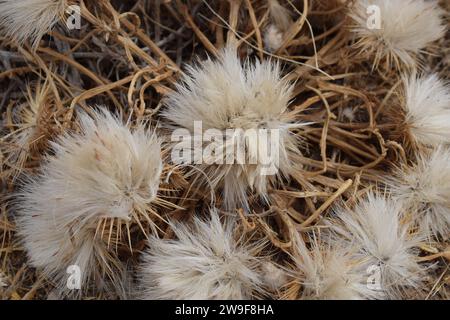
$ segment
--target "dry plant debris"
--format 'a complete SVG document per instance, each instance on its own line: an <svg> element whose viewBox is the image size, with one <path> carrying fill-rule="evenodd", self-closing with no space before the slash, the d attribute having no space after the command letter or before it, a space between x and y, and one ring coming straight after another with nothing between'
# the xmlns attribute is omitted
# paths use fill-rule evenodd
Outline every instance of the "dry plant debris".
<svg viewBox="0 0 450 320"><path fill-rule="evenodd" d="M450 89L448 82L450 71L449 1L397 0L0 0L0 299L80 298L85 299L173 298L336 299L450 299L450 155ZM277 177L262 177L258 166L193 165L173 162L171 134L177 126L189 129L188 121L203 120L205 128L283 128L284 132L282 171ZM83 282L80 291L67 288L68 266L81 266ZM381 29L369 29L365 10L370 4L379 6ZM80 9L80 28L68 29L66 24ZM253 152L254 143L243 142Z"/></svg>

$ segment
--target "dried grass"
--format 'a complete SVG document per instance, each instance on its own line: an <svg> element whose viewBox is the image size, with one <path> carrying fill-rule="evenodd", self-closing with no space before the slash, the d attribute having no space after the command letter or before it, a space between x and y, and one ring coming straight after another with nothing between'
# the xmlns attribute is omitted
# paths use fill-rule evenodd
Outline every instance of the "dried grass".
<svg viewBox="0 0 450 320"><path fill-rule="evenodd" d="M24 176L32 175L38 170L49 141L69 130L77 130L76 111L79 107L88 113L95 104L106 105L134 123L144 120L162 126L158 112L164 95L172 90L183 69L183 65L207 54L214 56L226 43L235 42L241 56L277 59L283 64L283 73L296 82L294 90L295 97L289 111L298 121L313 122L313 126L297 129L307 142L305 153L296 159L299 168L290 181L278 190L270 190L271 206L264 206L257 197L248 199L253 213L245 215L239 210L241 232L257 238L269 237L279 265L291 265L289 256L294 250L293 233L320 230L322 218L328 215L332 206L343 201L351 205L396 165L414 160L412 150L403 146L403 139L396 130L399 120L385 112L392 105L400 77L395 71L371 71L371 62L354 53L346 24L345 9L341 2L320 0L282 1L283 5L294 8L293 23L286 33L282 46L274 53L265 52L262 35L269 19L267 2L259 0L206 1L202 0L134 1L99 0L80 2L83 19L81 30L68 31L60 24L33 49L28 43L22 45L0 36L0 111L1 115L0 156L1 193L0 208L0 269L9 285L0 290L0 299L45 299L52 296L52 282L27 264L26 254L15 235L15 212L11 204L12 196ZM162 188L168 200L181 209L161 206L158 213L161 217L187 222L196 214L207 212L212 198L208 191L200 190L183 177L183 171L168 166L163 173L167 181ZM450 242L434 241L421 245L422 260L438 263L425 284L426 295L412 298L448 299L450 278L448 251ZM427 49L426 64L448 80L450 69L450 33L436 45ZM131 241L119 247L119 256L134 268L146 243L139 225L130 226ZM38 118L28 124L16 119L20 109L31 105L26 92L34 96L41 93ZM288 284L279 297L297 299L300 295L301 285L294 281ZM12 138L30 127L34 129L24 149ZM168 225L160 224L159 237L172 238L174 234ZM93 290L86 298L107 298L104 293ZM446 8L448 22L449 2L441 1ZM215 194L218 205L224 200ZM41 90L44 82L47 90Z"/></svg>

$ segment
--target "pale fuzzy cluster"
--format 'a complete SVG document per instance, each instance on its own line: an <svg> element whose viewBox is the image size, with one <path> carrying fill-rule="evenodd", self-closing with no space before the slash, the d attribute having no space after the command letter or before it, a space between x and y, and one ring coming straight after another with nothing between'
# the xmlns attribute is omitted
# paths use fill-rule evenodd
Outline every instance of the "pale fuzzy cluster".
<svg viewBox="0 0 450 320"><path fill-rule="evenodd" d="M53 155L48 155L38 177L29 178L17 195L18 231L33 266L42 269L45 276L56 284L57 288L64 291L68 275L65 270L72 265L80 267L83 290L87 289L87 281L93 279L101 285L106 273L111 280L119 282L115 278L120 272L120 265L115 256L114 250L108 250L110 243L117 243L118 239L113 236L113 226L118 238L124 224L128 227L130 221L142 220L147 221L153 226L150 205L156 199L162 167L160 145L154 134L146 131L142 125L132 131L117 118L106 111L94 112L93 118L85 114L80 115L81 134L65 134L52 144Z"/></svg>
<svg viewBox="0 0 450 320"><path fill-rule="evenodd" d="M403 78L404 85L405 105L406 112L405 119L405 123L410 132L410 137L415 144L435 147L441 144L450 144L450 86L446 84L435 74L420 77L413 74L412 76Z"/></svg>
<svg viewBox="0 0 450 320"><path fill-rule="evenodd" d="M356 46L360 48L362 52L370 53L374 55L374 67L378 66L380 62L385 60L389 67L393 62L399 69L401 65L412 69L417 63L417 57L429 44L442 37L445 32L445 27L441 18L443 11L439 6L437 1L413 0L357 0L353 6L351 6L349 14L353 21L352 30L358 40ZM380 15L381 29L368 27L368 20L372 21L373 12L366 13L370 5L378 6Z"/></svg>
<svg viewBox="0 0 450 320"><path fill-rule="evenodd" d="M394 198L403 202L408 210L413 213L420 226L433 235L439 235L447 239L450 234L450 150L444 147L438 147L429 154L424 154L419 157L417 163L410 167L403 167L396 170L393 176L387 179L386 185L388 185Z"/></svg>
<svg viewBox="0 0 450 320"><path fill-rule="evenodd" d="M282 46L283 42L283 36L284 36L283 32L279 30L277 26L273 24L271 24L265 29L264 36L264 41L265 49L269 51L270 52L275 52Z"/></svg>
<svg viewBox="0 0 450 320"><path fill-rule="evenodd" d="M341 207L335 210L336 220L331 222L331 228L336 234L336 241L354 248L359 261L364 261L366 268L379 267L381 278L381 288L388 298L400 298L406 289L420 290L424 271L417 261L417 247L424 238L416 234L410 234L411 222L407 222L402 213L403 204L399 201L369 192L366 198L358 202L353 209Z"/></svg>
<svg viewBox="0 0 450 320"><path fill-rule="evenodd" d="M297 268L297 277L303 287L301 297L302 299L327 300L347 300L378 299L382 297L381 293L368 286L367 275L365 268L365 264L349 249L344 247L337 241L333 246L323 241L318 241L315 236L310 236L311 249L308 250L300 236L296 236L294 260Z"/></svg>
<svg viewBox="0 0 450 320"><path fill-rule="evenodd" d="M228 218L222 223L216 211L212 209L209 220L205 220L195 217L192 224L172 224L176 239L170 240L159 239L154 237L149 240L149 250L143 254L140 270L140 298L145 299L179 299L183 300L200 299L219 299L223 300L238 299L250 299L264 294L263 281L260 270L262 259L258 255L266 242L250 243L241 238L235 239L235 224L233 218Z"/></svg>
<svg viewBox="0 0 450 320"><path fill-rule="evenodd" d="M261 274L263 278L263 281L268 290L272 292L278 292L288 281L287 272L277 265L270 261L262 262L261 269Z"/></svg>
<svg viewBox="0 0 450 320"><path fill-rule="evenodd" d="M299 154L298 137L291 130L300 126L286 110L292 95L292 85L280 77L280 66L269 61L242 64L234 50L229 48L222 52L218 60L214 61L208 59L197 66L189 67L188 73L176 87L176 91L168 95L163 115L174 124L173 129L182 128L189 144L194 134L194 121L202 121L202 130L215 129L224 132L229 129L241 130L254 129L265 129L274 132L278 130L279 136L277 141L279 148L271 151L272 155L280 154L271 158L272 162L264 163L251 161L258 158L258 152L270 149L270 133L267 140L259 139L242 135L233 136L233 139L226 139L221 158L214 160L233 159L238 146L245 146L245 163L206 164L204 160L191 172L197 176L195 181L202 186L211 187L215 190L222 190L225 207L233 211L238 205L248 209L247 192L251 189L266 200L268 187L277 181L277 178L288 177L293 167L292 159ZM266 175L266 169L270 166L275 167L276 174ZM190 163L181 155L179 162ZM194 150L198 153L203 150Z"/></svg>
<svg viewBox="0 0 450 320"><path fill-rule="evenodd" d="M270 52L275 52L282 46L284 38L284 34L289 28L293 22L291 15L291 11L286 8L280 4L278 0L268 0L268 6L270 17L270 23L266 28L264 32L264 44L266 49Z"/></svg>
<svg viewBox="0 0 450 320"><path fill-rule="evenodd" d="M342 109L342 116L349 121L352 122L355 120L356 120L356 112L357 110L351 107L346 107Z"/></svg>
<svg viewBox="0 0 450 320"><path fill-rule="evenodd" d="M51 30L53 26L57 23L64 14L67 6L67 0L0 0L0 27L7 36L14 39L20 43L30 39L35 47L44 35Z"/></svg>

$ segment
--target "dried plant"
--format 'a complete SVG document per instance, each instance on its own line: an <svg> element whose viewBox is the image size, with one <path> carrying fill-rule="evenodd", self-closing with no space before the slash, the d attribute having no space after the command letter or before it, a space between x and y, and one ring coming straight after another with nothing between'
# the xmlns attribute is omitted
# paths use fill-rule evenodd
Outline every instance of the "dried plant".
<svg viewBox="0 0 450 320"><path fill-rule="evenodd" d="M268 7L270 15L270 24L266 28L264 32L264 42L266 49L272 52L276 52L283 44L285 34L291 26L293 24L293 20L291 14L291 10L281 5L278 0L268 0Z"/></svg>
<svg viewBox="0 0 450 320"><path fill-rule="evenodd" d="M366 267L377 266L381 271L381 288L388 298L399 298L406 289L410 288L419 291L423 280L424 268L418 263L417 254L418 247L424 238L419 234L411 234L412 226L403 216L403 203L386 197L369 192L366 197L357 203L353 209L342 207L335 210L337 220L332 227L339 237L348 242L348 246L357 247L359 259L366 262Z"/></svg>
<svg viewBox="0 0 450 320"><path fill-rule="evenodd" d="M355 248L351 245L345 246L337 240L331 242L320 241L314 236L309 236L309 242L312 248L309 250L304 243L302 238L298 236L295 243L294 259L296 268L294 274L302 286L301 299L308 299L331 300L347 300L378 299L383 297L380 291L375 290L368 285L367 274L364 261L354 252Z"/></svg>
<svg viewBox="0 0 450 320"><path fill-rule="evenodd" d="M60 298L105 299L133 297L137 280L139 297L233 297L288 299L449 299L449 247L447 210L448 87L450 38L448 31L450 2L423 0L324 0L162 1L102 0L96 1L0 0L0 269L8 277L0 299L51 299ZM280 129L280 162L274 161L278 174L261 175L265 166L254 164L257 143L237 129ZM203 163L193 163L173 152L180 146L193 146L190 140L176 143L171 134L180 138L197 138L210 130L222 134L229 130L237 134L222 148L206 153ZM82 291L67 291L67 265L82 263ZM65 11L71 4L79 5L81 21L80 29L65 29ZM245 163L215 164L230 155L225 147L244 145ZM380 5L381 30L367 28L373 16L366 11L368 4ZM241 254L239 259L220 260L213 248ZM382 291L367 285L379 271ZM94 105L103 105L126 122L98 110ZM213 283L231 269L234 275L217 285ZM203 129L195 131L193 120L202 120ZM216 141L204 141L200 148L202 152ZM200 273L187 268L201 264ZM379 195L365 196L370 189ZM263 138L262 149L270 147ZM98 138L93 131L103 131Z"/></svg>
<svg viewBox="0 0 450 320"><path fill-rule="evenodd" d="M404 77L404 108L406 109L405 120L405 126L408 134L408 138L412 140L412 144L417 145L431 146L435 147L441 144L450 144L450 87L441 80L434 74L420 77L413 75L408 78Z"/></svg>
<svg viewBox="0 0 450 320"><path fill-rule="evenodd" d="M118 119L107 111L99 111L92 117L85 114L80 115L81 134L67 133L52 144L53 155L48 156L38 176L26 178L21 191L17 194L18 232L27 251L31 263L34 267L42 268L45 276L55 282L58 289L65 293L68 276L66 269L71 266L77 266L81 272L81 282L84 290L88 289L90 280L94 279L102 285L104 279L112 280L116 289L121 287L121 279L115 278L120 274L122 267L114 247L123 241L122 228L129 231L129 222L146 221L156 233L155 219L159 219L159 215L151 209L151 204L156 200L162 168L159 142L154 134L146 131L142 125L132 131Z"/></svg>
<svg viewBox="0 0 450 320"><path fill-rule="evenodd" d="M249 243L244 239L235 237L235 226L234 219L229 218L222 223L217 212L213 209L210 213L210 218L206 221L196 217L191 225L179 224L172 225L176 239L170 240L151 238L148 243L149 248L143 257L139 272L140 284L140 296L144 299L217 299L223 300L236 299L248 299L264 295L264 285L260 270L263 259L258 257L266 242Z"/></svg>
<svg viewBox="0 0 450 320"><path fill-rule="evenodd" d="M33 46L37 46L40 40L59 20L64 14L68 4L68 0L0 0L0 27L7 36L13 38L20 43L31 40Z"/></svg>
<svg viewBox="0 0 450 320"><path fill-rule="evenodd" d="M15 177L22 169L27 159L33 152L33 150L38 149L41 139L47 135L46 128L47 117L50 112L51 104L49 96L49 82L42 84L38 82L35 88L27 87L27 101L16 108L13 117L13 131L4 137L6 146L4 150L5 163L8 163L13 169L8 174Z"/></svg>
<svg viewBox="0 0 450 320"><path fill-rule="evenodd" d="M406 207L413 214L419 225L424 231L436 236L448 237L450 234L450 151L444 147L440 147L427 154L420 154L416 163L411 166L402 166L398 168L392 176L386 177L386 184L393 196L400 201L404 202Z"/></svg>
<svg viewBox="0 0 450 320"><path fill-rule="evenodd" d="M351 29L357 39L356 46L364 54L369 53L373 55L373 66L377 67L383 61L389 70L392 65L398 69L402 67L412 69L417 65L417 58L429 44L444 36L445 28L442 19L443 12L436 1L414 0L358 0L350 7L349 15L352 20ZM380 26L374 20L374 25L368 26L374 19L380 19ZM369 6L378 10L371 12ZM367 12L371 13L375 16L370 16Z"/></svg>
<svg viewBox="0 0 450 320"><path fill-rule="evenodd" d="M227 129L235 130L219 148L221 152L213 155L208 159L202 159L204 149L192 151L194 155L183 153L177 161L190 165L193 158L196 164L200 156L199 167L191 172L196 175L195 181L202 186L211 187L215 190L222 190L225 207L230 211L242 206L249 211L247 196L249 190L253 190L261 197L267 200L267 195L270 185L276 183L276 178L280 179L287 178L294 167L293 159L300 154L299 139L291 130L303 125L293 119L287 108L292 95L292 85L280 77L280 65L269 61L242 64L233 49L227 48L217 61L207 60L187 69L188 73L176 87L177 90L169 95L166 101L167 108L163 112L163 116L172 122L175 128L185 129L180 133L187 144L191 145L192 139L203 139L196 136L194 121L200 121L202 126L201 134L209 128L226 134ZM271 132L277 130L278 135L275 150L270 150L277 159L268 163L260 163L261 151L269 151L273 142ZM245 130L265 129L270 131L266 138L261 139L257 136L246 135ZM245 149L245 161L239 163L235 157L236 150ZM275 166L276 173L266 174L267 168ZM237 130L243 130L243 134Z"/></svg>

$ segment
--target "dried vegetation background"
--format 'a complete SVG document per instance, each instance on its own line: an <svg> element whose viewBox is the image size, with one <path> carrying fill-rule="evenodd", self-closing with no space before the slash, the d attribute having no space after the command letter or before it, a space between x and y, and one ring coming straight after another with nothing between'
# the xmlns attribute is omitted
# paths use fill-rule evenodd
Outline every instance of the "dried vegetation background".
<svg viewBox="0 0 450 320"><path fill-rule="evenodd" d="M288 254L293 244L292 233L296 230L302 232L313 230L334 204L344 201L351 204L377 185L379 178L386 175L394 166L411 161L412 151L397 132L399 124L389 117L388 110L398 102L395 91L400 79L396 70L372 69L372 60L354 51L343 2L333 0L311 0L282 2L292 11L293 24L281 48L273 53L266 52L263 43L263 32L269 20L266 1L253 0L205 1L157 0L81 1L82 29L70 31L58 24L34 49L28 44L20 45L0 37L0 111L2 122L0 141L1 200L0 205L0 268L5 286L1 292L2 299L46 299L52 297L53 283L27 264L26 253L15 235L15 222L11 196L22 177L35 174L52 140L66 130L77 130L76 113L80 108L89 112L94 105L106 105L111 110L119 112L124 119L147 120L156 126L164 127L158 114L163 96L172 90L185 65L208 56L214 57L226 43L236 42L241 58L280 59L284 73L295 82L295 98L290 108L299 121L313 122L313 125L299 129L299 135L304 136L305 150L299 160L302 167L288 184L269 192L274 205L265 207L258 199L249 199L253 212L248 216L239 210L241 232L267 236L280 264L289 263ZM167 176L166 195L180 209L157 207L158 213L163 217L187 222L195 215L201 214L210 203L209 192L197 189L180 171L167 166L164 172ZM450 279L449 260L437 254L437 266L426 283L424 293L410 293L412 298L448 299ZM450 33L437 44L429 48L425 63L429 69L448 79L450 68ZM145 240L138 226L131 226L131 242L117 246L121 258L133 268L145 246ZM423 257L448 251L450 242L425 243L420 252ZM284 298L297 298L301 286L293 281L279 295ZM159 224L161 237L174 237L170 229L162 220ZM115 298L103 293L93 293L89 298ZM18 136L26 141L23 148L12 137ZM442 0L448 19L449 3Z"/></svg>

